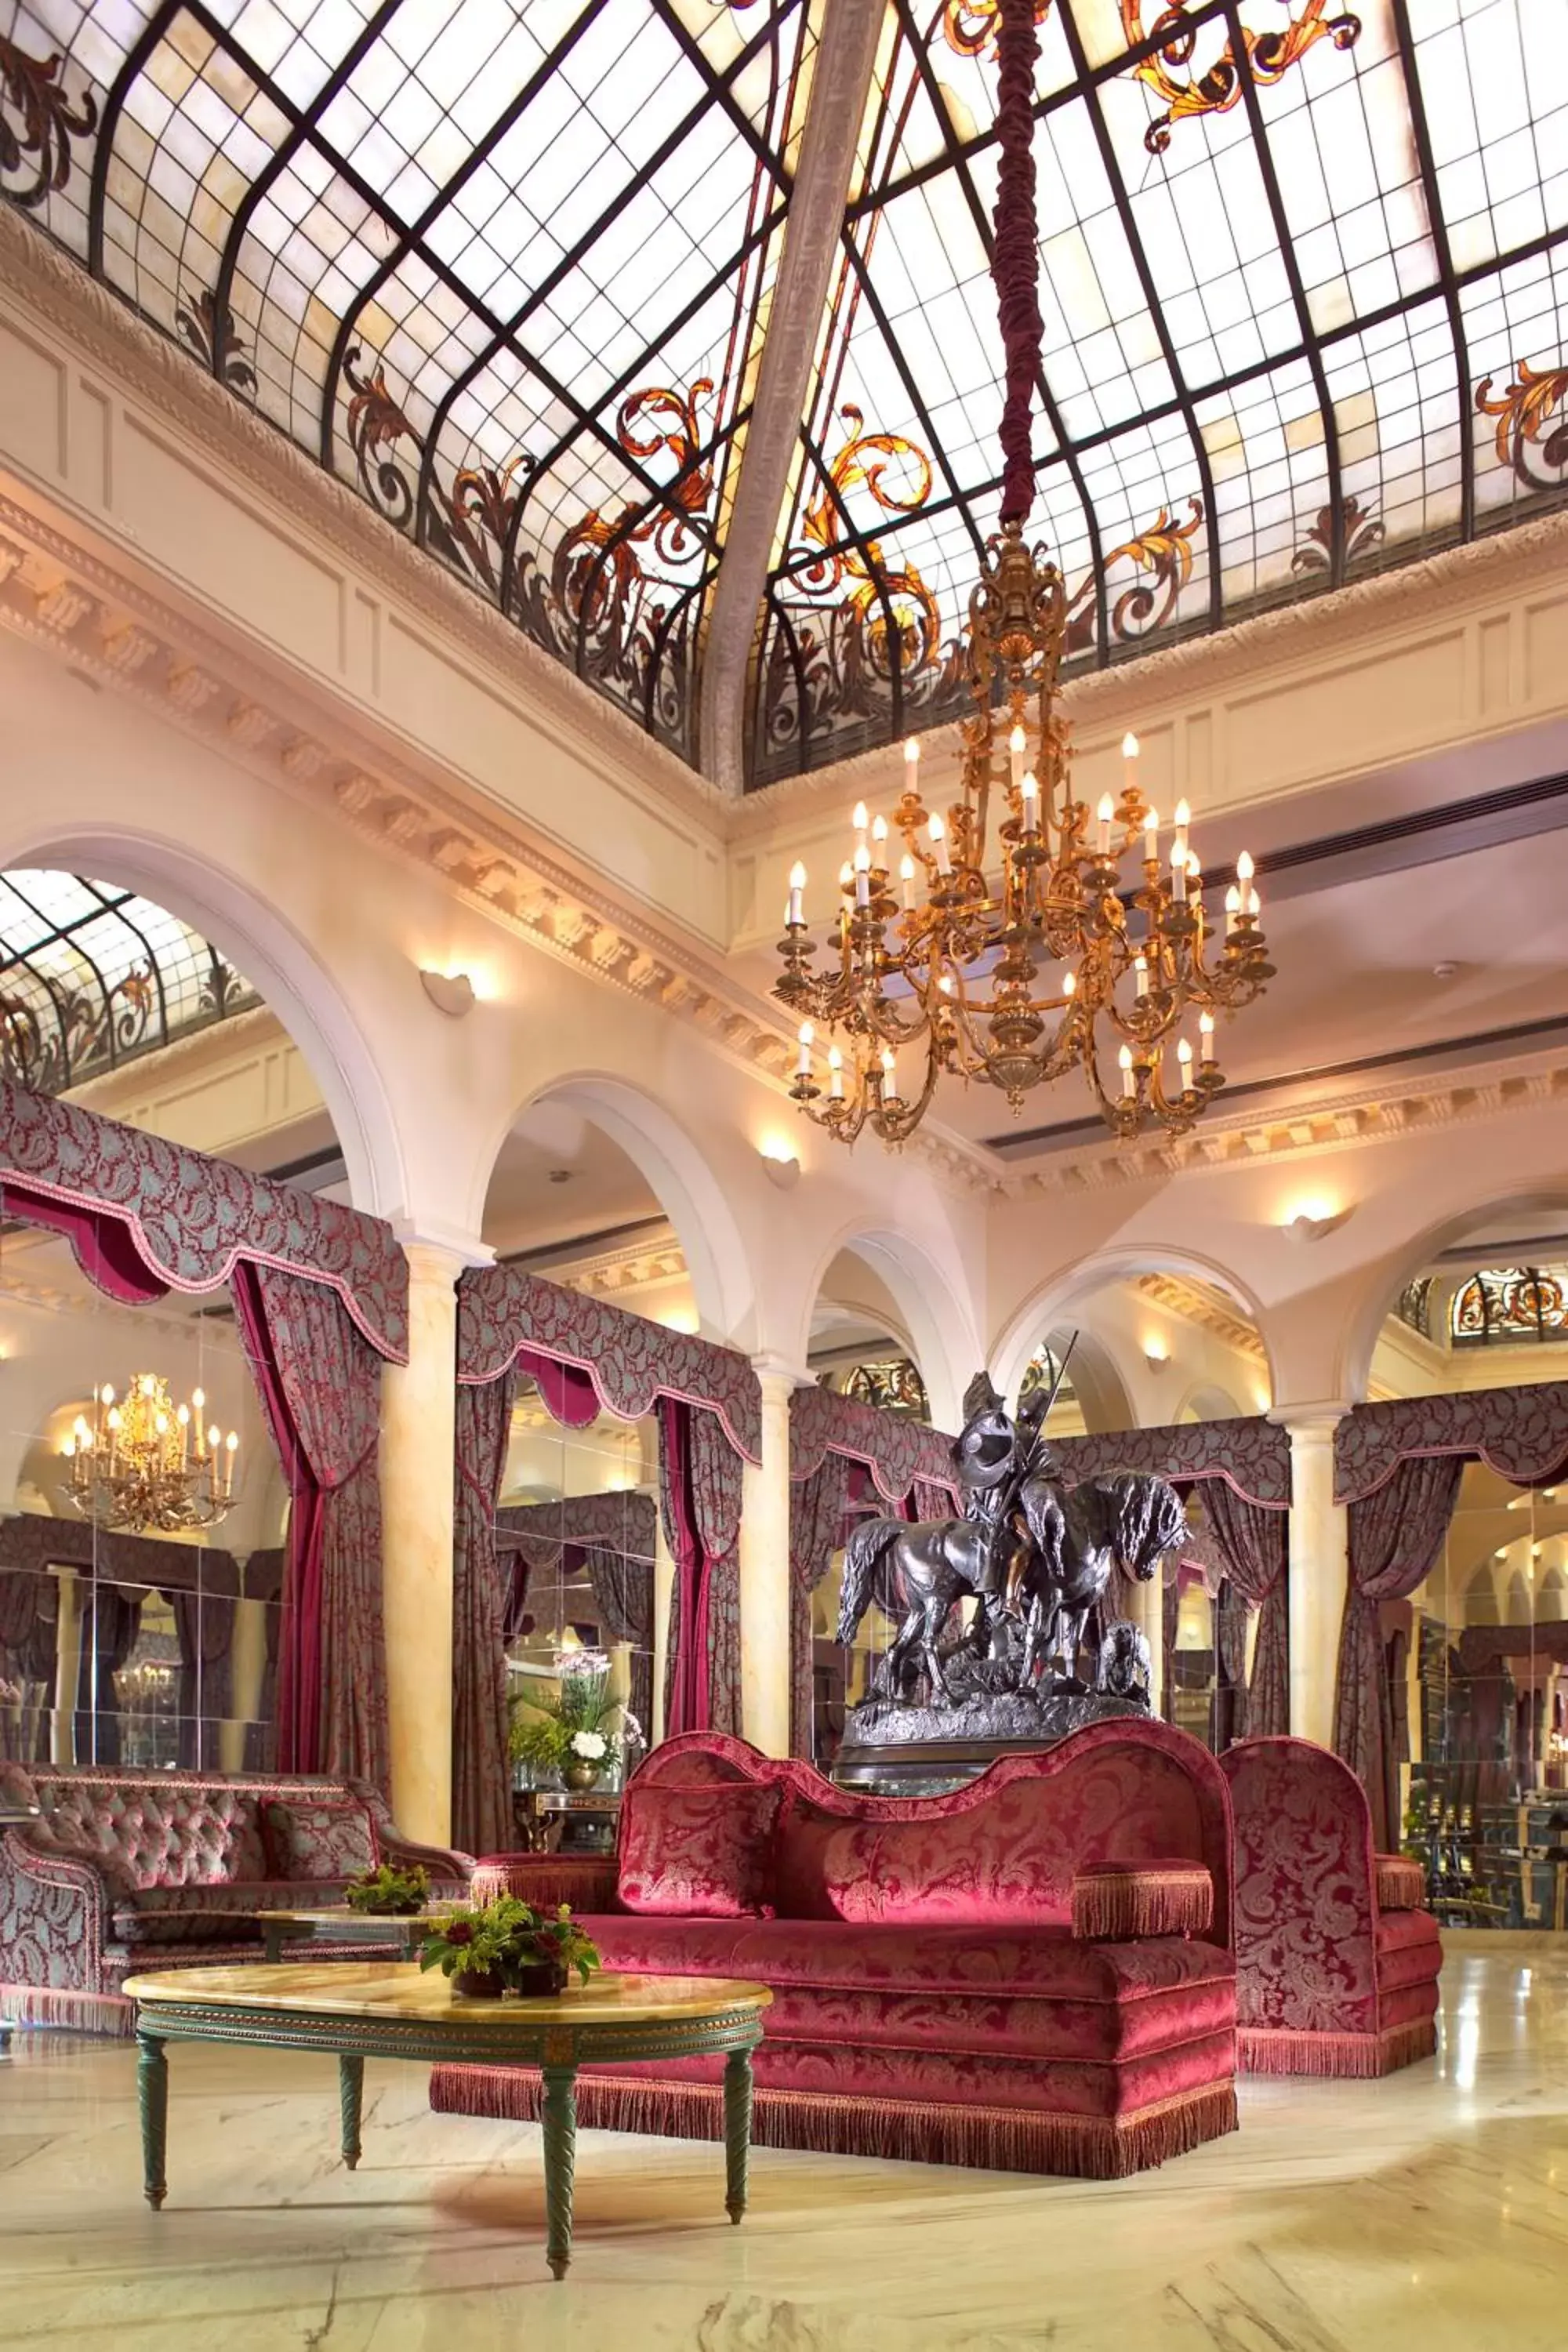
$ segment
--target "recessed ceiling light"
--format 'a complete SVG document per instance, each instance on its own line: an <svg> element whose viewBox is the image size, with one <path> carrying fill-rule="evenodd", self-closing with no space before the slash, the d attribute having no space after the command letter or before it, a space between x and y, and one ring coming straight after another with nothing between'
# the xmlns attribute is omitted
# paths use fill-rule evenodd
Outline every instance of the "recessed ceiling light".
<svg viewBox="0 0 1568 2352"><path fill-rule="evenodd" d="M1459 967L1456 961L1443 961L1433 966L1433 976L1439 981L1446 982L1452 980L1458 974Z"/></svg>
<svg viewBox="0 0 1568 2352"><path fill-rule="evenodd" d="M552 1184L558 1185L566 1183L572 1181L573 1172L570 1169L558 1168L548 1171L548 1181Z"/></svg>

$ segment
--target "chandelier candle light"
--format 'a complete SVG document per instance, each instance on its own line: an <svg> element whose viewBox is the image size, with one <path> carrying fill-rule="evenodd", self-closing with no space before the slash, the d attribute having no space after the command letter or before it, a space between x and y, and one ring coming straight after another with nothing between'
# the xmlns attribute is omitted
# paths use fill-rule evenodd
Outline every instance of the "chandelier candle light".
<svg viewBox="0 0 1568 2352"><path fill-rule="evenodd" d="M1023 540L1035 488L1029 411L1042 343L1031 136L1037 37L1032 0L999 0L1000 164L994 264L1005 357L1001 522L969 605L967 659L973 714L962 722L960 796L945 812L926 808L920 784L921 742L905 742L903 791L889 822L858 804L826 971L815 970L803 865L791 868L776 998L801 1020L792 1098L834 1135L851 1142L868 1123L886 1142L901 1143L921 1122L942 1072L996 1085L1016 1111L1029 1090L1080 1068L1112 1133L1128 1139L1154 1124L1173 1133L1189 1129L1225 1082L1215 1056L1215 1014L1249 1005L1270 977L1252 859L1243 853L1226 897L1223 939L1208 917L1187 802L1178 802L1168 835L1139 786L1137 738L1124 737L1121 795L1103 793L1095 811L1072 795L1068 729L1058 704L1067 600L1059 570ZM821 1033L828 1039L826 1094L816 1078L815 1050ZM905 845L895 875L889 830ZM1197 1047L1183 1025L1196 1013Z"/></svg>
<svg viewBox="0 0 1568 2352"><path fill-rule="evenodd" d="M60 1450L68 1466L70 1500L79 1512L107 1528L132 1532L175 1532L216 1525L233 1507L237 1431L224 1437L216 1424L205 1424L205 1393L196 1388L188 1405L173 1406L167 1383L156 1374L135 1374L122 1405L109 1384L94 1395L92 1423L79 1414Z"/></svg>

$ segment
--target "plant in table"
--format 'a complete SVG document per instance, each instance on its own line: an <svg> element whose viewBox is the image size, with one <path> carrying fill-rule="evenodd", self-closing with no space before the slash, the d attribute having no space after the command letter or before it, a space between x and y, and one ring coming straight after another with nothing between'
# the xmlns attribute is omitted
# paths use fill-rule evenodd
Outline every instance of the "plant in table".
<svg viewBox="0 0 1568 2352"><path fill-rule="evenodd" d="M552 1913L541 1912L516 1896L502 1895L483 1906L456 1907L422 1940L420 1969L439 1968L458 1995L496 1997L505 1992L535 1995L563 1992L574 1969L584 1984L601 1964L597 1948L573 1919L570 1906L563 1904Z"/></svg>
<svg viewBox="0 0 1568 2352"><path fill-rule="evenodd" d="M344 1897L350 1909L371 1916L414 1916L424 1908L429 1894L429 1873L420 1864L404 1870L386 1863L347 1882Z"/></svg>

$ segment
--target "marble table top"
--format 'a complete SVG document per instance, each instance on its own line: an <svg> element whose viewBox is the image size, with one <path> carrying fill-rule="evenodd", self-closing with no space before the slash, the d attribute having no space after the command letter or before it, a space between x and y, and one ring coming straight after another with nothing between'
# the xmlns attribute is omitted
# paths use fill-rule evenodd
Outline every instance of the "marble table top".
<svg viewBox="0 0 1568 2352"><path fill-rule="evenodd" d="M425 1907L413 1913L363 1912L346 1905L279 1908L269 1907L255 1915L265 1923L289 1923L309 1926L410 1929L423 1923L434 1925L451 1916L457 1906L450 1903Z"/></svg>
<svg viewBox="0 0 1568 2352"><path fill-rule="evenodd" d="M613 2028L709 2017L746 2008L760 2012L773 1998L767 1988L750 1981L602 1973L556 1997L511 2000L463 1998L437 1970L425 1971L416 1963L338 1962L328 1965L253 1963L180 1969L131 1977L122 1987L125 1994L145 2007L231 2008L257 2014L290 2012L415 2023L439 2031L444 2022L467 2034L492 2031L502 2037L521 2027Z"/></svg>

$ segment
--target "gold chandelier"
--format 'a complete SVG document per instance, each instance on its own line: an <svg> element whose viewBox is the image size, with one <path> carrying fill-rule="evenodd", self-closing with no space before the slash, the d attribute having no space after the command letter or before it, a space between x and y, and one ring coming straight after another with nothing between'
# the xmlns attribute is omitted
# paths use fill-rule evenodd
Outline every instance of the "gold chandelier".
<svg viewBox="0 0 1568 2352"><path fill-rule="evenodd" d="M1042 331L1035 289L1038 262L1030 144L1036 37L1031 0L1002 0L997 14L1002 89L995 268L1008 366L1002 520L970 601L966 661L973 713L963 721L960 795L945 811L928 810L921 793L919 740L906 741L904 789L889 821L855 808L853 856L841 870L826 969L818 971L805 908L805 868L793 866L775 996L801 1021L792 1098L832 1134L852 1142L865 1126L896 1144L918 1127L942 1072L997 1086L1016 1111L1031 1089L1081 1069L1109 1129L1125 1139L1153 1124L1178 1134L1194 1125L1224 1083L1215 1048L1215 1014L1249 1005L1270 977L1252 859L1243 853L1225 898L1223 932L1208 913L1185 801L1167 832L1138 787L1136 738L1124 738L1121 794L1102 797L1094 814L1072 792L1069 733L1058 699L1068 601L1058 569L1023 538L1033 483L1028 413ZM826 1089L818 1082L816 1053L826 1037Z"/></svg>
<svg viewBox="0 0 1568 2352"><path fill-rule="evenodd" d="M190 1403L173 1406L167 1383L156 1374L134 1374L123 1404L117 1402L113 1387L106 1385L94 1397L92 1423L79 1414L60 1450L68 1466L70 1500L81 1514L111 1531L170 1533L211 1527L222 1520L232 1507L238 1433L231 1430L226 1440L216 1424L205 1424L205 1398L199 1388L193 1391Z"/></svg>

